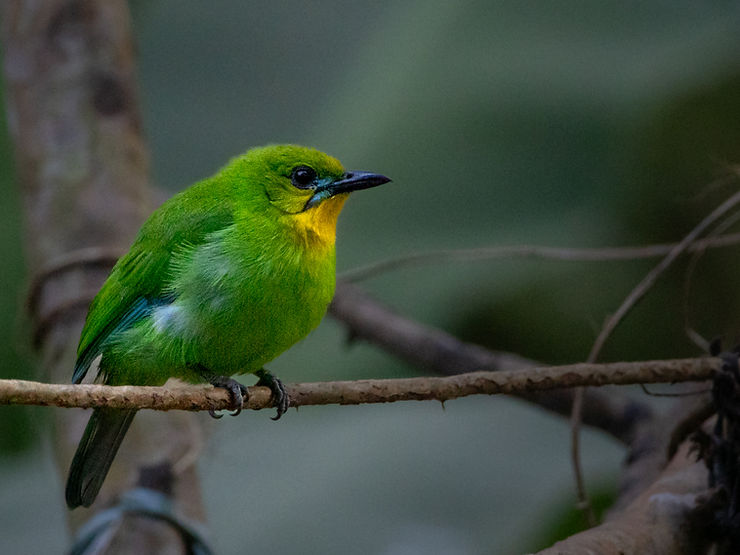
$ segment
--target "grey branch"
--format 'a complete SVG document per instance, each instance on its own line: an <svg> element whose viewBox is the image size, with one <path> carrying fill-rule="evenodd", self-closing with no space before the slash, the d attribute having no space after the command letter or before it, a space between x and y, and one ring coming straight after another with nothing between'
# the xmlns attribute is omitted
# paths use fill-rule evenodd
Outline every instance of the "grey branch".
<svg viewBox="0 0 740 555"><path fill-rule="evenodd" d="M470 395L485 394L489 395L531 392L580 386L598 386L610 384L665 383L706 380L711 378L721 362L714 358L700 358L641 362L625 362L605 364L580 364L495 372L474 372L442 377L324 382L290 384L286 387L293 407L332 404L348 405L371 403L384 403L409 400L429 400L446 401ZM209 386L185 385L165 387L48 384L19 380L0 380L0 404L18 404L88 408L105 406L119 409L130 408L162 410L188 410L229 409L231 404L227 391ZM269 388L251 386L245 408L262 409L272 406Z"/></svg>
<svg viewBox="0 0 740 555"><path fill-rule="evenodd" d="M478 345L462 341L449 333L402 316L377 301L356 286L340 281L330 308L331 315L347 327L351 337L364 340L425 371L445 375L452 375L474 371L497 371L518 370L544 365L515 354L490 350ZM636 424L652 416L652 410L646 403L612 392L588 390L584 399L583 422L587 425L596 427L609 433L622 442L629 443L634 436ZM574 393L570 388L550 391L533 391L516 393L519 397L560 415L570 416Z"/></svg>

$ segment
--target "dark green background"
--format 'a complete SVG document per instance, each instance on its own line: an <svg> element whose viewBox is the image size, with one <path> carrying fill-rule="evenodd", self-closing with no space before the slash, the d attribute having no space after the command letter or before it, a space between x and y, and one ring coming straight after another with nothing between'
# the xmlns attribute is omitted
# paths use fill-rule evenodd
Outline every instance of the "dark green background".
<svg viewBox="0 0 740 555"><path fill-rule="evenodd" d="M203 2L185 0L132 2L145 126L152 149L153 183L171 193L208 174L247 147L272 142L303 142L334 154L350 168L383 172L395 180L388 186L353 197L340 221L337 262L342 270L390 256L431 249L529 243L559 246L608 246L676 241L738 186L736 178L709 185L736 172L740 153L740 8L736 2L657 1L467 2ZM573 505L567 422L518 401L497 397L430 403L301 409L273 424L266 413L247 414L215 424L201 466L213 538L219 552L427 554L515 553L544 546L552 524ZM496 348L510 350L547 362L583 361L603 320L655 262L564 263L512 259L415 267L376 278L364 286L401 313ZM602 358L635 360L698 354L683 332L685 313L700 334L738 340L737 249L725 249L706 255L699 265L686 313L683 292L684 266L673 269L608 342ZM53 467L45 429L51 409L3 409L0 421L0 552L61 552L68 544L60 477ZM22 308L24 281L20 211L7 137L0 134L0 256L0 318L2 374L8 377L30 377ZM330 321L270 366L286 382L415 375L417 371L364 344L346 349L342 327ZM599 433L585 433L584 456L588 483L595 490L614 481L623 453L619 445Z"/></svg>

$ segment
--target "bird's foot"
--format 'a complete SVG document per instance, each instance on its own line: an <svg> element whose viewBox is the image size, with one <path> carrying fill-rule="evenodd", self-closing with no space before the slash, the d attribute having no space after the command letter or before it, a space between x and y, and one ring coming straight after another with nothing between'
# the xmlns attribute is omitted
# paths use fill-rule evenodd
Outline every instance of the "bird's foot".
<svg viewBox="0 0 740 555"><path fill-rule="evenodd" d="M232 417L241 414L243 404L247 401L249 397L247 387L232 378L223 376L211 376L208 381L215 387L225 388L229 393L232 403L232 408L234 412L230 413ZM210 416L217 419L221 418L223 414L216 414L215 409L209 409Z"/></svg>
<svg viewBox="0 0 740 555"><path fill-rule="evenodd" d="M256 385L268 387L272 393L271 398L277 411L276 416L270 419L277 420L286 412L290 405L290 400L282 381L265 369L262 369L254 373L259 379Z"/></svg>

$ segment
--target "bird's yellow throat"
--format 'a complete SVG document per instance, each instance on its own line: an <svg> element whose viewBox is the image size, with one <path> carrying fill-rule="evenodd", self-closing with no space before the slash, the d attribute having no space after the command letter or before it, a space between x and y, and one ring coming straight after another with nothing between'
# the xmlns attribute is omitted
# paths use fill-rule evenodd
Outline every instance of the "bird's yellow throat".
<svg viewBox="0 0 740 555"><path fill-rule="evenodd" d="M299 213L292 216L294 228L310 247L319 249L323 247L334 247L336 239L336 228L338 217L349 194L340 194L325 200L315 207Z"/></svg>

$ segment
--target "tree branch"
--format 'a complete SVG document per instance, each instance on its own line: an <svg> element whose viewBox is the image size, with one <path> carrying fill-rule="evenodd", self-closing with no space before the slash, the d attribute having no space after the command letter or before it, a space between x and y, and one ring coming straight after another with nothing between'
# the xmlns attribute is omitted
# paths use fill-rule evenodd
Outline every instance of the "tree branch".
<svg viewBox="0 0 740 555"><path fill-rule="evenodd" d="M69 379L88 302L107 276L117 246L130 244L151 206L148 169L148 150L142 134L128 4L125 0L46 1L3 0L0 4L0 34L9 129L13 143L24 212L26 256L33 284L29 311L41 374L49 381L61 382ZM128 436L126 452L120 455L91 510L76 510L68 517L74 529L136 483L143 461L169 461L173 465L200 443L199 419L187 412L159 415L155 424L138 417ZM178 532L165 522L127 516L126 523L105 536L109 549L97 544L98 552L171 552L183 546ZM200 522L206 520L193 459L187 467L181 466L171 485L173 503L179 513ZM66 471L88 415L78 411L56 411L54 443L59 466ZM166 443L153 439L166 436Z"/></svg>
<svg viewBox="0 0 740 555"><path fill-rule="evenodd" d="M492 351L481 346L465 342L446 332L420 323L395 313L372 298L356 286L339 281L329 312L332 316L346 325L352 338L360 338L425 371L446 375L475 371L504 371L543 366L534 361L511 353ZM636 423L652 416L652 409L645 403L617 393L589 390L584 400L583 420L585 424L605 431L624 443L629 443L633 437ZM543 408L564 416L570 415L573 398L573 390L563 389L544 392L520 392L518 396Z"/></svg>
<svg viewBox="0 0 740 555"><path fill-rule="evenodd" d="M688 554L704 553L710 540L697 524L703 495L707 488L707 472L703 462L693 462L687 442L660 476L625 508L611 515L607 521L599 526L574 535L538 553L538 555L555 555L569 553L598 553L602 555L614 555L626 553L638 553L643 555Z"/></svg>
<svg viewBox="0 0 740 555"><path fill-rule="evenodd" d="M580 364L526 369L517 371L487 372L474 372L445 377L428 377L397 379L322 382L290 384L286 386L292 406L339 404L344 405L392 402L410 400L430 400L445 401L476 394L506 394L538 391L579 386L597 386L609 384L662 383L706 380L712 378L721 361L714 358L702 358L639 362L625 362L605 364ZM48 384L18 380L0 380L0 404L22 404L88 408L104 406L121 409L128 408L163 410L218 410L231 408L230 398L225 390L208 386L178 385L174 387L160 387ZM257 410L272 407L269 388L264 387L250 387L249 398L244 407Z"/></svg>
<svg viewBox="0 0 740 555"><path fill-rule="evenodd" d="M382 260L342 272L340 276L344 281L354 283L372 278L389 272L408 267L441 264L446 262L477 261L507 258L533 258L549 260L576 262L590 262L625 261L655 258L669 254L677 243L638 246L587 248L554 247L535 245L509 245L463 249L442 249L408 254ZM740 233L732 233L693 242L687 252L700 252L709 248L717 248L737 245L740 241Z"/></svg>
<svg viewBox="0 0 740 555"><path fill-rule="evenodd" d="M627 315L648 292L667 269L698 240L701 235L740 203L740 192L736 192L704 218L678 243L669 252L635 287L623 301L619 307L605 322L593 345L586 362L595 363L605 343L620 323L624 320ZM590 526L596 525L596 521L591 504L586 491L580 461L580 446L579 435L582 417L583 398L586 392L582 389L577 389L574 394L574 400L571 416L571 449L578 496L578 505L583 507ZM730 216L730 226L734 222L734 218Z"/></svg>

